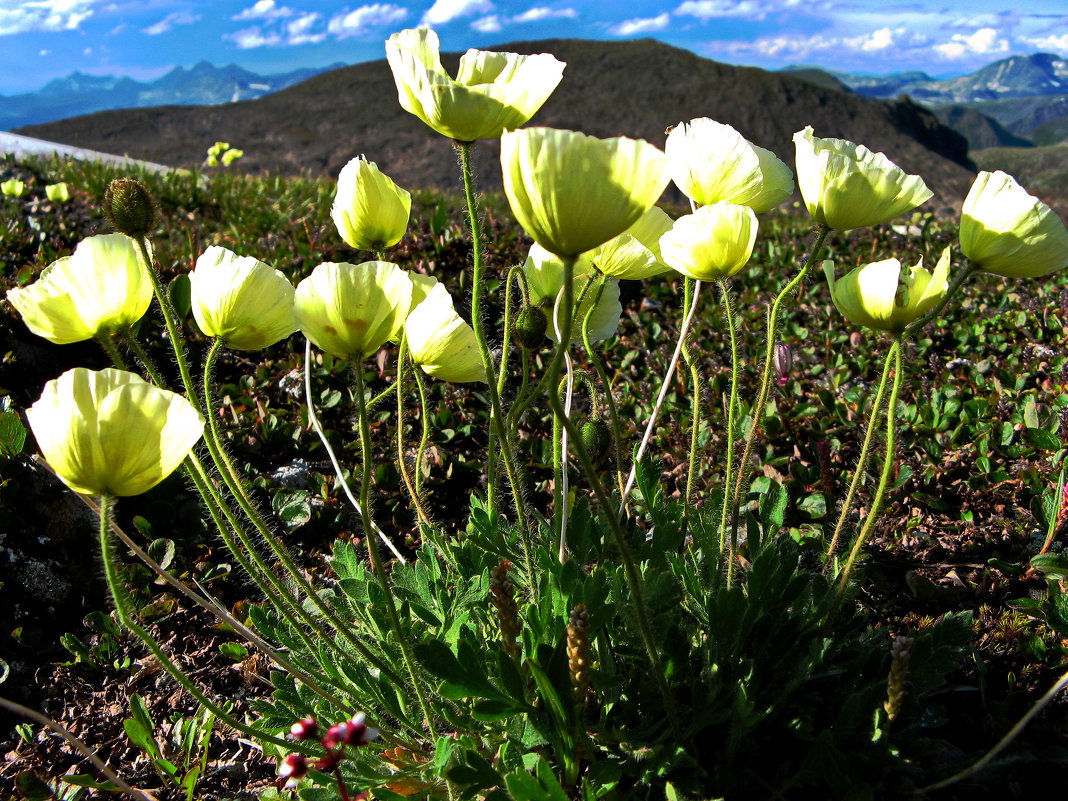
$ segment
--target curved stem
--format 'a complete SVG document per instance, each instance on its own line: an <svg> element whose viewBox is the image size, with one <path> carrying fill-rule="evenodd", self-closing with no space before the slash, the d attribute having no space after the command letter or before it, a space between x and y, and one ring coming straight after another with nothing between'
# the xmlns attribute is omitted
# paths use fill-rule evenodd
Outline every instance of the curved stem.
<svg viewBox="0 0 1068 801"><path fill-rule="evenodd" d="M632 603L641 638L649 659L653 677L660 691L669 723L677 739L681 740L681 731L674 699L664 674L645 602L642 578L629 545L619 517L610 513L610 499L574 424L567 415L557 392L549 392L549 399L552 410L570 436L575 457L583 471L612 535L624 567L624 573L632 598ZM563 296L560 305L559 340L547 373L551 387L559 386L561 369L571 335L574 300L573 274L575 257L563 258Z"/></svg>
<svg viewBox="0 0 1068 801"><path fill-rule="evenodd" d="M847 494L842 504L840 512L827 552L827 560L824 567L825 574L829 574L833 571L838 543L854 501L855 496L863 480L870 457L870 450L882 411L883 401L888 380L899 344L896 338L887 353L879 384L870 410L861 451Z"/></svg>
<svg viewBox="0 0 1068 801"><path fill-rule="evenodd" d="M487 388L491 406L491 420L488 450L488 460L494 459L496 439L500 441L503 459L511 489L528 578L531 588L535 587L531 549L531 530L523 489L523 484L513 450L510 446L499 394L497 390L495 365L488 346L482 318L483 288L482 239L481 224L474 192L470 164L471 142L460 142L455 145L459 153L469 225L472 237L472 325L487 377ZM491 513L494 509L494 476L490 473L487 494Z"/></svg>
<svg viewBox="0 0 1068 801"><path fill-rule="evenodd" d="M664 376L662 384L626 482L617 515L621 518L626 509L627 501L636 479L636 472L652 434L660 411L686 339L697 305L702 285L702 281L695 281L693 289L693 296L691 305L684 318L674 352Z"/></svg>
<svg viewBox="0 0 1068 801"><path fill-rule="evenodd" d="M394 596L373 536L374 526L370 512L370 497L373 460L362 363L354 363L354 369L359 422L361 453L360 505L361 515L367 548L373 571L385 597L388 616L395 634L399 648L428 730L432 731L433 721L421 681L416 668L407 635L403 628Z"/></svg>
<svg viewBox="0 0 1068 801"><path fill-rule="evenodd" d="M408 469L407 458L405 454L404 421L404 399L405 369L408 353L406 337L402 335L397 360L396 383L397 421L396 441L398 466L404 484L408 492L420 521L429 527L433 525L426 510L417 484L414 483ZM417 457L416 471L421 473L420 462ZM414 368L412 372L418 372L418 368Z"/></svg>
<svg viewBox="0 0 1068 801"><path fill-rule="evenodd" d="M731 385L727 413L727 436L724 480L719 535L721 551L723 545L730 507L728 497L734 464L734 454L737 402L740 364L738 356L737 333L737 325L726 279L719 279L719 284L724 311L725 321L728 329L731 349ZM738 548L737 527L731 527L726 578L728 588L732 586Z"/></svg>
<svg viewBox="0 0 1068 801"><path fill-rule="evenodd" d="M687 342L683 342L681 353L682 358L690 371L691 419L690 445L687 469L687 477L683 500L684 525L688 526L692 508L692 500L697 468L698 437L700 429L703 393L699 366ZM687 277L684 281L684 298L683 309L689 309L691 302L695 280Z"/></svg>
<svg viewBox="0 0 1068 801"><path fill-rule="evenodd" d="M584 317L582 329L583 344L587 354L587 359L594 369L603 388L603 394L608 408L611 428L617 487L621 498L624 494L625 482L623 475L622 434L618 410L610 382L601 360L590 340L589 333L589 324L607 283L607 275L601 275L594 300Z"/></svg>
<svg viewBox="0 0 1068 801"><path fill-rule="evenodd" d="M12 713L20 715L36 722L54 731L68 743L75 750L87 759L111 782L124 792L141 801L157 801L154 797L130 786L113 770L98 757L96 753L61 724L39 713L24 706L0 697L0 706Z"/></svg>
<svg viewBox="0 0 1068 801"><path fill-rule="evenodd" d="M896 408L903 380L903 334L898 334L895 340L897 347L894 353L894 378L886 414L886 445L883 465L878 486L869 511L863 526L854 543L837 583L834 600L827 619L832 619L843 599L855 563L876 525L893 470L896 441Z"/></svg>
<svg viewBox="0 0 1068 801"><path fill-rule="evenodd" d="M422 497L423 468L426 450L430 437L430 423L428 413L427 393L424 375L420 369L413 369L414 376L420 403L420 420L421 430L419 443L416 456L416 468L414 484L416 493L419 497Z"/></svg>
<svg viewBox="0 0 1068 801"><path fill-rule="evenodd" d="M752 421L738 465L734 489L730 501L732 532L737 529L739 510L743 489L747 476L752 449L755 441L760 432L769 394L774 361L774 350L776 345L779 313L784 302L801 283L815 262L830 231L826 225L821 225L818 231L817 239L809 256L799 273L779 293L770 307L766 336L767 340L760 388L755 402L752 407Z"/></svg>
<svg viewBox="0 0 1068 801"><path fill-rule="evenodd" d="M99 540L106 579L114 601L119 621L149 649L160 665L178 684L203 706L230 727L258 741L267 742L290 751L312 752L310 748L302 743L289 741L256 729L235 718L209 698L196 686L185 675L144 628L137 623L129 608L122 580L111 550L108 521L110 513L111 498L101 495Z"/></svg>

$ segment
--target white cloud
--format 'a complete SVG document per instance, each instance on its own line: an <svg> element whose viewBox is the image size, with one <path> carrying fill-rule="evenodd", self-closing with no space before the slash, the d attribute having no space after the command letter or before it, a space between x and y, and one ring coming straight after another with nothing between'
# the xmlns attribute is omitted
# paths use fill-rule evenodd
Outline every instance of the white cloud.
<svg viewBox="0 0 1068 801"><path fill-rule="evenodd" d="M433 26L447 23L457 18L479 13L487 14L495 9L491 0L435 0L434 4L424 14L421 21L424 24Z"/></svg>
<svg viewBox="0 0 1068 801"><path fill-rule="evenodd" d="M186 11L180 11L169 14L158 22L142 30L142 32L150 36L155 36L168 32L176 26L193 24L201 19L201 15L196 14Z"/></svg>
<svg viewBox="0 0 1068 801"><path fill-rule="evenodd" d="M288 17L294 15L294 10L288 7L282 6L277 6L276 0L258 0L254 5L241 11L241 12L231 18L235 20L245 20L262 19L267 20Z"/></svg>
<svg viewBox="0 0 1068 801"><path fill-rule="evenodd" d="M253 27L225 35L224 38L234 41L239 49L252 49L260 47L265 47L276 46L282 43L282 39L280 35L275 33L270 33L264 34L262 30L257 27Z"/></svg>
<svg viewBox="0 0 1068 801"><path fill-rule="evenodd" d="M493 33L502 30L502 24L500 18L494 14L479 19L470 24L472 29L484 33Z"/></svg>
<svg viewBox="0 0 1068 801"><path fill-rule="evenodd" d="M1052 51L1062 53L1068 53L1068 33L1059 36L1055 35L1028 38L1026 41L1041 51Z"/></svg>
<svg viewBox="0 0 1068 801"><path fill-rule="evenodd" d="M408 16L408 10L393 4L375 4L362 6L350 12L335 15L328 23L328 31L340 39L369 33L371 29L395 24Z"/></svg>
<svg viewBox="0 0 1068 801"><path fill-rule="evenodd" d="M572 8L552 9L548 7L541 6L534 7L512 18L511 22L522 23L536 22L547 19L571 19L576 18L578 14L576 10Z"/></svg>
<svg viewBox="0 0 1068 801"><path fill-rule="evenodd" d="M294 45L311 44L321 42L327 35L325 31L315 33L311 31L321 16L313 11L301 15L286 25L287 45Z"/></svg>
<svg viewBox="0 0 1068 801"><path fill-rule="evenodd" d="M962 17L954 19L946 23L945 27L975 29L981 27L990 27L999 25L999 20L997 16L993 14L983 14L970 17Z"/></svg>
<svg viewBox="0 0 1068 801"><path fill-rule="evenodd" d="M759 19L766 17L768 9L761 4L750 0L687 0L675 9L674 14L682 16L691 16L703 20L726 17L745 17Z"/></svg>
<svg viewBox="0 0 1068 801"><path fill-rule="evenodd" d="M618 36L628 36L636 34L663 30L668 27L670 20L669 14L665 12L655 17L649 18L636 18L624 21L609 29L609 33Z"/></svg>
<svg viewBox="0 0 1068 801"><path fill-rule="evenodd" d="M947 59L956 59L972 54L988 54L1008 52L1008 45L1007 41L999 37L998 32L995 28L981 28L970 35L954 34L949 42L937 45L933 48L938 54Z"/></svg>
<svg viewBox="0 0 1068 801"><path fill-rule="evenodd" d="M869 34L857 37L844 39L843 43L851 49L866 52L875 52L888 49L898 43L895 38L906 33L905 28L892 29L887 27L875 31Z"/></svg>
<svg viewBox="0 0 1068 801"><path fill-rule="evenodd" d="M82 22L93 14L93 0L37 0L33 2L4 3L0 8L0 36L34 31L41 32L48 32L78 29Z"/></svg>
<svg viewBox="0 0 1068 801"><path fill-rule="evenodd" d="M41 49L38 54L40 56L46 56L50 55L51 51L46 49Z"/></svg>

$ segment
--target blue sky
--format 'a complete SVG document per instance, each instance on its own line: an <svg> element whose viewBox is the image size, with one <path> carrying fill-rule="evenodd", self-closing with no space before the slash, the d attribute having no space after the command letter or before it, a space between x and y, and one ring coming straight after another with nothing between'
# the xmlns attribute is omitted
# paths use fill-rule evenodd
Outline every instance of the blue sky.
<svg viewBox="0 0 1068 801"><path fill-rule="evenodd" d="M772 69L796 62L874 74L919 68L939 77L967 73L989 62L1015 54L1049 51L1068 57L1068 4L1063 0L1031 0L1021 10L1006 9L1004 0L630 0L621 3L596 0L389 0L360 4L327 3L316 0L0 0L0 95L35 90L49 80L76 70L93 74L120 74L143 80L155 78L177 65L189 66L203 59L219 65L236 63L258 73L270 73L340 62L351 63L384 58L383 41L391 32L423 23L437 29L446 50L463 50L514 41L557 37L615 39L652 37L717 60Z"/></svg>

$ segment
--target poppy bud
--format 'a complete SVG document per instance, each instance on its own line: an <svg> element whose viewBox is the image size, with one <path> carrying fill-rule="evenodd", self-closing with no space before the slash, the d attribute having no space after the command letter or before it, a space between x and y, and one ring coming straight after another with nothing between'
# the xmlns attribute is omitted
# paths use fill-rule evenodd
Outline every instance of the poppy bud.
<svg viewBox="0 0 1068 801"><path fill-rule="evenodd" d="M547 326L547 319L545 313L538 306L526 305L520 310L513 329L516 340L522 347L528 350L536 350L544 344Z"/></svg>
<svg viewBox="0 0 1068 801"><path fill-rule="evenodd" d="M111 181L105 193L103 209L109 223L114 230L135 239L141 238L150 233L155 226L157 217L156 205L148 190L139 182L132 179L122 178Z"/></svg>

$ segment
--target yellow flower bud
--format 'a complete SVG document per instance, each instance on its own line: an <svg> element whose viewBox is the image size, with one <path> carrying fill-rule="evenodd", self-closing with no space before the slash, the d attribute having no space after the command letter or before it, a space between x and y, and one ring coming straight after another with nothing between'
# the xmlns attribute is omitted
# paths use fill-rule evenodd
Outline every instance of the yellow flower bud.
<svg viewBox="0 0 1068 801"><path fill-rule="evenodd" d="M919 176L907 174L881 153L871 152L865 147L846 140L815 137L810 125L794 135L798 184L809 213L815 221L838 231L880 224L911 210L930 198L933 194Z"/></svg>
<svg viewBox="0 0 1068 801"><path fill-rule="evenodd" d="M704 281L718 280L734 275L746 265L752 254L758 228L757 216L751 208L724 201L701 207L697 211L676 220L671 230L659 239L663 261L677 271L693 279Z"/></svg>
<svg viewBox="0 0 1068 801"><path fill-rule="evenodd" d="M653 206L626 231L586 254L600 272L618 279L638 280L660 274L670 269L662 260L659 243L660 237L672 228L672 220L661 208Z"/></svg>
<svg viewBox="0 0 1068 801"><path fill-rule="evenodd" d="M316 267L310 276L301 281L295 292L295 311L300 329L319 348L337 357L361 359L377 351L384 343L397 336L410 309L413 285L406 272L391 262L371 261L357 265L349 263L324 263Z"/></svg>
<svg viewBox="0 0 1068 801"><path fill-rule="evenodd" d="M992 173L984 171L977 176L963 205L959 236L963 255L984 271L1008 277L1035 277L1047 275L1068 265L1068 230L1056 214L1046 205L1030 194L1010 176L1001 171Z"/></svg>
<svg viewBox="0 0 1068 801"><path fill-rule="evenodd" d="M339 175L336 193L331 214L340 235L347 244L358 250L378 251L394 245L403 237L408 227L411 203L410 192L400 188L387 176L380 171L374 162L369 162L361 156L348 162Z"/></svg>
<svg viewBox="0 0 1068 801"><path fill-rule="evenodd" d="M563 289L564 265L562 259L535 243L530 249L523 268L529 293L528 304L544 309L548 322L545 335L555 342L560 341L553 321L555 304ZM583 322L597 295L598 274L588 256L582 254L573 267L573 296L578 309L573 313L572 342L581 342ZM590 320L589 331L591 341L598 341L606 339L615 333L623 309L619 300L619 288L617 279L608 279Z"/></svg>
<svg viewBox="0 0 1068 801"><path fill-rule="evenodd" d="M438 36L432 29L416 28L393 34L386 43L386 54L398 91L400 105L440 134L461 142L498 138L504 130L517 128L527 122L541 107L560 82L565 64L549 54L526 55L469 50L461 57L457 78L453 80L444 70L440 61Z"/></svg>
<svg viewBox="0 0 1068 801"><path fill-rule="evenodd" d="M25 190L25 183L16 179L10 179L0 183L0 191L4 196L15 197L21 197Z"/></svg>
<svg viewBox="0 0 1068 801"><path fill-rule="evenodd" d="M121 233L89 237L82 241L71 256L59 259L44 270L38 280L29 286L10 290L6 297L21 315L28 328L36 334L60 345L90 339L102 333L127 328L139 320L147 310L153 295L151 281L138 256L134 243Z"/></svg>
<svg viewBox="0 0 1068 801"><path fill-rule="evenodd" d="M256 350L267 347L289 336L298 328L294 308L294 288L288 279L279 271L252 257L242 257L222 247L214 246L209 248L198 258L194 270L189 274L192 312L201 331L209 336L222 338L229 347L240 350Z"/></svg>
<svg viewBox="0 0 1068 801"><path fill-rule="evenodd" d="M697 204L704 205L725 201L747 206L759 213L775 207L786 201L794 191L793 177L788 167L770 151L752 144L731 126L705 118L698 118L675 126L668 135L665 148L672 179L682 192Z"/></svg>
<svg viewBox="0 0 1068 801"><path fill-rule="evenodd" d="M835 307L852 323L874 329L898 332L936 306L948 290L948 274L950 263L950 248L944 248L933 275L923 267L922 257L914 267L903 267L898 259L890 259L861 265L840 279L835 279L833 262L829 260L822 262Z"/></svg>
<svg viewBox="0 0 1068 801"><path fill-rule="evenodd" d="M70 199L70 195L68 186L64 181L56 184L48 185L45 188L46 197L51 202L58 205L66 203Z"/></svg>
<svg viewBox="0 0 1068 801"><path fill-rule="evenodd" d="M405 322L404 329L411 357L425 372L442 380L460 383L465 382L486 381L486 374L472 327L460 318L454 308L452 297L442 284L436 283L423 300L412 309Z"/></svg>
<svg viewBox="0 0 1068 801"><path fill-rule="evenodd" d="M40 399L27 410L27 417L42 454L64 483L78 493L126 496L143 493L161 481L176 469L202 435L204 421L189 401L182 396L159 388L128 372L109 368L101 371L75 368L46 384Z"/></svg>
<svg viewBox="0 0 1068 801"><path fill-rule="evenodd" d="M501 159L505 192L516 219L533 239L547 250L562 257L573 257L599 246L630 228L660 197L668 181L666 155L648 142L621 137L603 140L577 132L547 128L529 128L505 133L501 140Z"/></svg>

